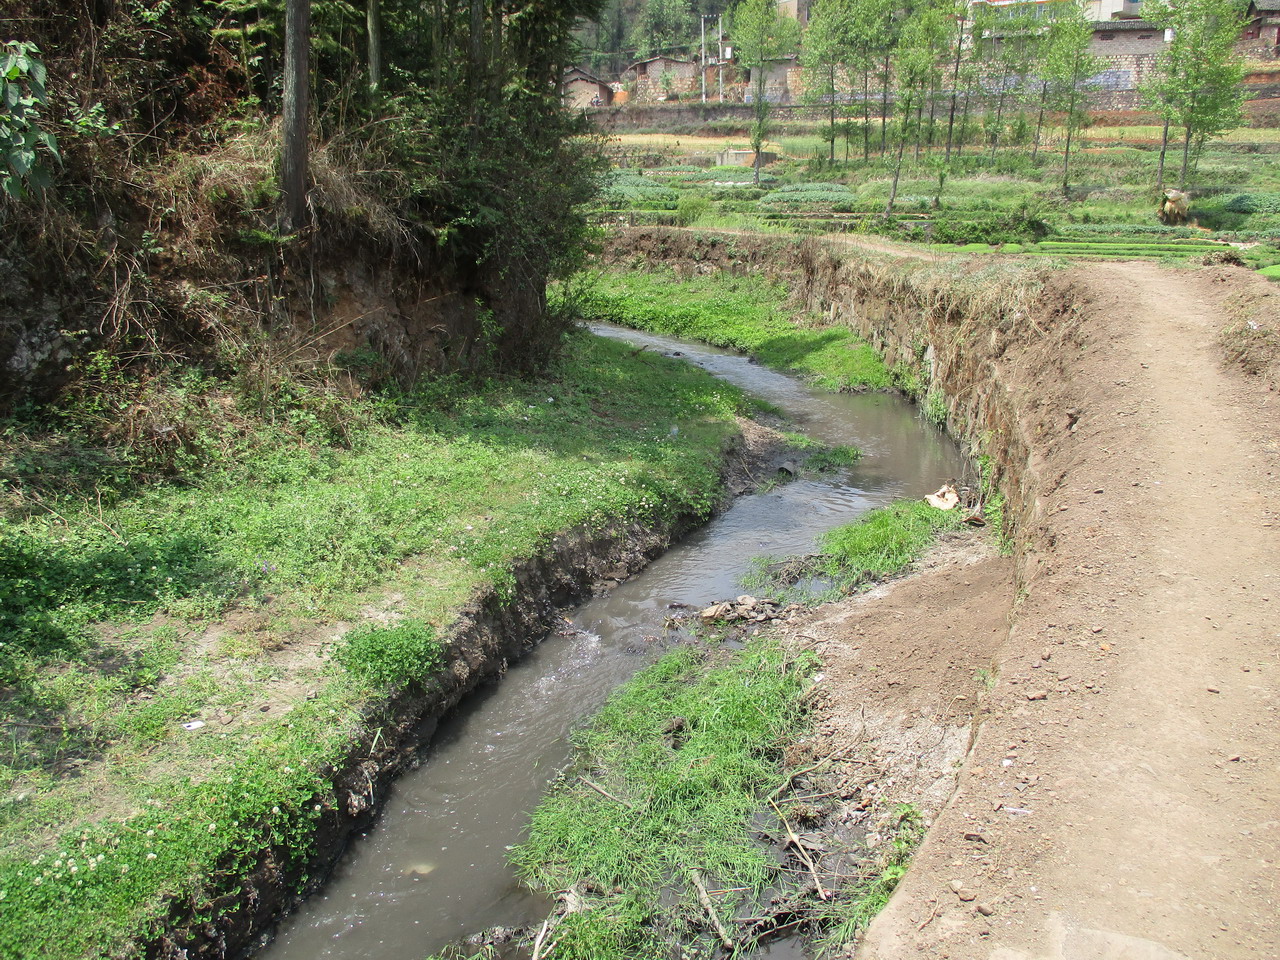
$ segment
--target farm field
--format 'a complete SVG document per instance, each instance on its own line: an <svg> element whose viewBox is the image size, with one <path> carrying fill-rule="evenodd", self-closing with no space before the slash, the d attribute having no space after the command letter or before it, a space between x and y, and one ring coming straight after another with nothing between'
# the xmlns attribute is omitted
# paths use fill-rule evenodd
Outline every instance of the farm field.
<svg viewBox="0 0 1280 960"><path fill-rule="evenodd" d="M1158 157L1159 128L1145 125L1100 125L1081 132L1091 146L1072 153L1067 191L1063 190L1062 136L1052 131L1035 155L1025 144L992 150L970 142L946 160L940 143L906 155L895 193L892 158L879 156L879 130L874 120L865 161L861 133L836 141L836 162L830 162L831 144L812 128L793 122L779 128L764 147L780 158L762 167L758 183L751 167L714 165L720 151L750 149L746 135L643 132L608 138L614 161L592 213L598 224L661 225L790 233L868 233L927 245L937 252L988 253L1079 259L1154 259L1173 263L1236 262L1263 271L1280 264L1280 154L1239 150L1241 144L1280 143L1280 129L1242 128L1192 157L1186 184L1191 198L1187 224L1164 225L1155 218ZM1172 148L1166 158L1165 185L1177 186L1182 154ZM884 215L894 194L892 216Z"/></svg>

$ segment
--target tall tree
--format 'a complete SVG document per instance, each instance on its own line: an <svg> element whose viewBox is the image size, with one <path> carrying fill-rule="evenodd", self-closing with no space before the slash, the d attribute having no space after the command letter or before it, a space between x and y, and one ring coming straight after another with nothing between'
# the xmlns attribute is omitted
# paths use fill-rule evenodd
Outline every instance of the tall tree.
<svg viewBox="0 0 1280 960"><path fill-rule="evenodd" d="M893 43L892 15L896 0L857 0L852 2L848 20L849 41L854 56L850 79L851 85L856 82L852 74L854 69L861 76L860 89L851 89L851 94L861 100L862 106L863 161L869 160L871 125L871 80ZM887 82L881 110L887 113Z"/></svg>
<svg viewBox="0 0 1280 960"><path fill-rule="evenodd" d="M1247 0L1149 0L1143 7L1143 17L1173 33L1172 39L1143 91L1145 102L1163 118L1164 128L1157 178L1157 191L1163 191L1165 159L1171 125L1183 130L1183 151L1179 185L1185 190L1192 141L1204 142L1237 125L1241 119L1243 58L1233 50L1247 15Z"/></svg>
<svg viewBox="0 0 1280 960"><path fill-rule="evenodd" d="M1041 69L1043 80L1048 82L1048 96L1055 107L1063 113L1067 135L1064 153L1062 189L1064 197L1069 195L1069 168L1073 136L1086 122L1082 84L1098 70L1098 60L1087 52L1092 38L1092 25L1082 0L1062 4L1062 12L1053 20L1047 33Z"/></svg>
<svg viewBox="0 0 1280 960"><path fill-rule="evenodd" d="M285 22L285 44L283 92L282 143L280 178L285 211L285 230L295 230L302 226L306 218L306 190L308 171L309 128L308 124L310 79L309 65L311 0L287 0Z"/></svg>
<svg viewBox="0 0 1280 960"><path fill-rule="evenodd" d="M851 28L851 20L854 4L849 0L817 0L810 13L810 18L804 37L805 96L808 101L825 105L828 115L828 130L824 138L829 142L829 163L834 163L838 104L841 94L841 78L848 73L850 63L854 58Z"/></svg>
<svg viewBox="0 0 1280 960"><path fill-rule="evenodd" d="M751 147L754 152L754 179L758 186L761 163L761 152L769 130L772 105L767 95L767 76L770 66L796 50L800 30L797 21L779 14L774 0L743 0L733 10L731 20L732 36L736 45L738 63L750 70L753 113L750 134Z"/></svg>
<svg viewBox="0 0 1280 960"><path fill-rule="evenodd" d="M891 216L895 204L906 143L913 138L919 141L924 102L937 87L950 31L946 15L940 7L928 7L914 12L903 28L898 46L896 61L897 74L896 109L898 120L895 131L897 146L892 183L884 214L886 218Z"/></svg>
<svg viewBox="0 0 1280 960"><path fill-rule="evenodd" d="M646 0L632 31L632 42L639 56L659 55L687 47L691 41L694 23L694 19L689 0Z"/></svg>

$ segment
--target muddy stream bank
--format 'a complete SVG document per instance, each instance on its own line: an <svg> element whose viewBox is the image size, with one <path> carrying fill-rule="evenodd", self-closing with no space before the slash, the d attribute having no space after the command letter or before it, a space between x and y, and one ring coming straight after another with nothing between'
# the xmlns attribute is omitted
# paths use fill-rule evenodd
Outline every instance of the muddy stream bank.
<svg viewBox="0 0 1280 960"><path fill-rule="evenodd" d="M855 465L742 497L635 577L569 613L563 627L467 700L439 727L418 768L397 780L375 826L349 849L326 886L283 922L273 943L255 953L264 960L310 960L314 958L420 958L485 928L528 924L546 915L547 903L521 889L507 864L508 848L519 841L531 810L568 756L568 733L603 703L613 689L654 658L662 647L663 623L678 603L698 607L742 592L738 582L755 556L809 553L818 534L901 497L918 497L965 470L956 445L918 418L914 408L896 396L824 394L739 356L712 348L628 330L597 328L596 332L685 359L779 407L807 436L828 445L857 445L865 454Z"/></svg>

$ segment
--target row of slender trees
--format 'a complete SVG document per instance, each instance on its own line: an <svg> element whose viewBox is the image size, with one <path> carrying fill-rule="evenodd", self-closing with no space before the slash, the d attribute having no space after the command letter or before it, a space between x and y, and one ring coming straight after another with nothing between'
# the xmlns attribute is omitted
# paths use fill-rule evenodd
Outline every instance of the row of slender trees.
<svg viewBox="0 0 1280 960"><path fill-rule="evenodd" d="M1104 64L1090 53L1093 28L1084 4L1076 0L1002 6L958 0L816 0L804 35L767 0L743 0L732 12L732 36L740 64L752 70L750 96L755 106L751 143L758 153L770 126L766 73L776 59L799 51L806 73L806 98L826 108L830 160L834 163L840 130L845 132L846 160L853 140L859 140L864 161L874 152L891 157L895 180L886 213L892 212L899 175L906 152L937 154L944 165L977 137L991 153L1010 142L1027 145L1033 158L1039 153L1050 121L1066 130L1062 169L1063 192L1069 189L1071 155L1076 135L1085 121L1089 91L1099 85ZM1244 23L1247 0L1146 0L1142 16L1172 37L1142 89L1143 100L1165 123L1157 188L1164 188L1164 161L1172 130L1182 133L1181 185L1185 185L1191 148L1238 124L1241 115L1243 62L1234 49Z"/></svg>

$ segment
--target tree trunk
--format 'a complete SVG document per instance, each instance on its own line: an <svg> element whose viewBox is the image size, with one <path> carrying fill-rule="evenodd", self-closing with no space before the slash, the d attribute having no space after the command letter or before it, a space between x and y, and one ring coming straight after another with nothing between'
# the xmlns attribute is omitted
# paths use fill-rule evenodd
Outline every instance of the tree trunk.
<svg viewBox="0 0 1280 960"><path fill-rule="evenodd" d="M916 123L914 153L914 163L919 163L920 154L924 128L922 121L924 105L922 101L916 108Z"/></svg>
<svg viewBox="0 0 1280 960"><path fill-rule="evenodd" d="M949 161L952 152L954 123L956 115L958 95L959 74L962 57L965 19L962 17L960 21L960 29L956 44L956 54L953 67L949 113L944 158Z"/></svg>
<svg viewBox="0 0 1280 960"><path fill-rule="evenodd" d="M1033 165L1037 157L1042 135L1043 122L1046 109L1046 105L1048 88L1048 81L1043 81L1042 86L1036 130L1031 157Z"/></svg>
<svg viewBox="0 0 1280 960"><path fill-rule="evenodd" d="M887 147L887 119L889 96L890 70L890 56L886 52L883 68L882 102L880 140L880 153L883 157Z"/></svg>
<svg viewBox="0 0 1280 960"><path fill-rule="evenodd" d="M1003 116L1003 112L1006 96L1005 86L1007 81L1008 76L1007 72L1001 75L1001 90L998 98L994 132L991 139L991 144L990 157L995 157L1002 130Z"/></svg>
<svg viewBox="0 0 1280 960"><path fill-rule="evenodd" d="M1067 136L1064 154L1063 181L1063 198L1069 198L1069 161L1074 125L1075 94L1073 85L1073 93L1069 105L1067 117Z"/></svg>
<svg viewBox="0 0 1280 960"><path fill-rule="evenodd" d="M469 21L469 48L468 52L469 74L470 112L474 121L479 119L482 85L482 67L484 60L484 11L483 0L470 0ZM478 135L479 128L476 124L472 129L473 142Z"/></svg>
<svg viewBox="0 0 1280 960"><path fill-rule="evenodd" d="M886 219L892 216L897 193L906 139L906 132L900 130L898 148L890 194L887 203L884 215Z"/></svg>
<svg viewBox="0 0 1280 960"><path fill-rule="evenodd" d="M1185 191L1189 164L1189 157L1190 145L1192 137L1192 127L1188 124L1185 129L1182 161L1179 185L1179 189Z"/></svg>
<svg viewBox="0 0 1280 960"><path fill-rule="evenodd" d="M310 0L287 0L285 23L285 46L283 90L282 145L280 175L285 215L284 227L287 232L299 229L306 221L306 192L308 169L309 61Z"/></svg>
<svg viewBox="0 0 1280 960"><path fill-rule="evenodd" d="M972 79L966 82L964 103L961 115L961 120L958 141L956 145L956 151L957 155L962 155L967 137L967 125L972 99Z"/></svg>
<svg viewBox="0 0 1280 960"><path fill-rule="evenodd" d="M368 52L369 91L373 97L377 97L382 81L382 44L381 29L380 0L367 0L366 17Z"/></svg>
<svg viewBox="0 0 1280 960"><path fill-rule="evenodd" d="M1163 198L1164 188L1164 178L1166 158L1169 138L1170 121L1166 118L1163 126L1162 137L1162 141L1158 163L1156 191L1158 199Z"/></svg>
<svg viewBox="0 0 1280 960"><path fill-rule="evenodd" d="M864 163L869 162L870 126L869 88L870 70L869 60L864 72L863 97L863 133Z"/></svg>
<svg viewBox="0 0 1280 960"><path fill-rule="evenodd" d="M830 140L829 163L834 168L836 129L836 86L835 75L836 69L833 63L829 68L829 87L831 99L830 108Z"/></svg>

